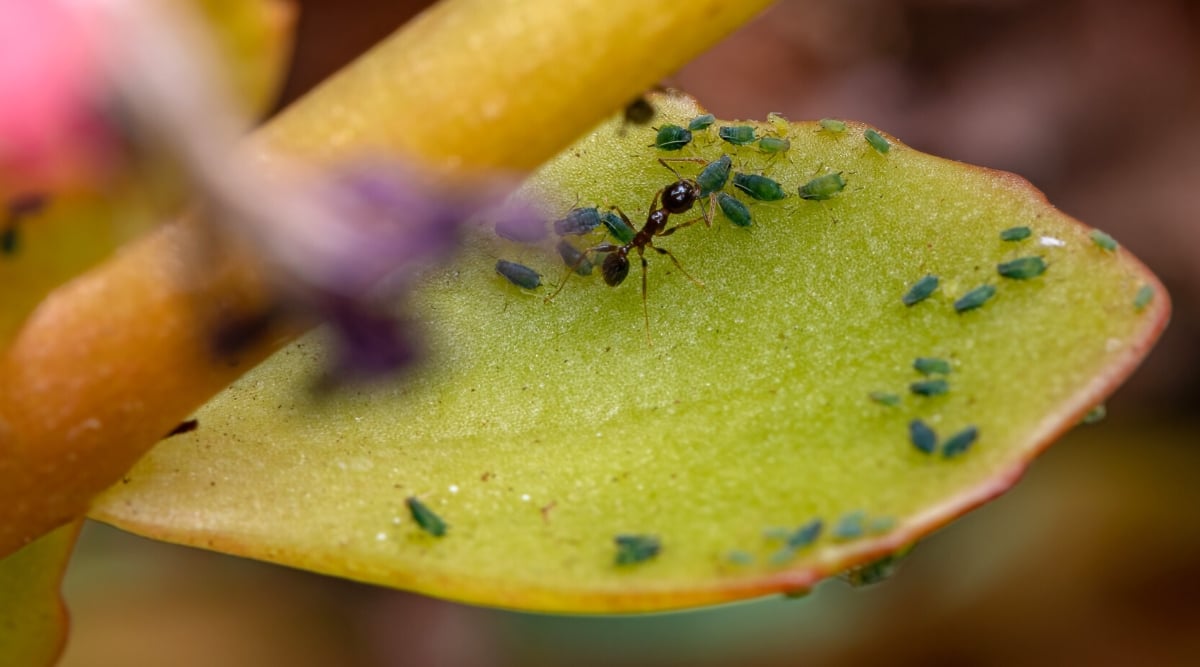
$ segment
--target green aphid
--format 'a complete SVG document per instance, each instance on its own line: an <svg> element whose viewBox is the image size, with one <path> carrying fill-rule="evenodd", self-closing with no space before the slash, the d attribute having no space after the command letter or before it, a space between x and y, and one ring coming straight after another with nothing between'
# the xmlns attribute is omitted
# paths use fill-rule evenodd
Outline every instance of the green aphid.
<svg viewBox="0 0 1200 667"><path fill-rule="evenodd" d="M938 379L924 380L911 383L909 386L911 393L918 395L930 397L943 395L949 392L949 383L944 379Z"/></svg>
<svg viewBox="0 0 1200 667"><path fill-rule="evenodd" d="M1046 262L1039 256L1028 256L997 264L997 272L1003 277L1016 280L1027 280L1042 275L1046 269Z"/></svg>
<svg viewBox="0 0 1200 667"><path fill-rule="evenodd" d="M540 275L534 270L529 267L518 263L501 259L496 262L495 269L497 273L505 278L511 283L519 287L530 290L537 288L540 284Z"/></svg>
<svg viewBox="0 0 1200 667"><path fill-rule="evenodd" d="M1105 404L1098 404L1092 408L1085 414L1080 423L1084 425L1092 425L1103 421L1107 415L1107 409Z"/></svg>
<svg viewBox="0 0 1200 667"><path fill-rule="evenodd" d="M765 153L774 154L784 153L790 150L791 146L790 140L778 137L766 136L758 139L758 146L761 151Z"/></svg>
<svg viewBox="0 0 1200 667"><path fill-rule="evenodd" d="M717 194L717 204L723 214L735 225L741 227L749 227L752 223L752 219L751 214L747 206L729 194L722 192Z"/></svg>
<svg viewBox="0 0 1200 667"><path fill-rule="evenodd" d="M861 510L856 510L842 516L834 526L831 532L832 537L836 540L842 541L856 539L862 537L865 532L864 523L866 519L866 513Z"/></svg>
<svg viewBox="0 0 1200 667"><path fill-rule="evenodd" d="M693 136L691 131L674 124L666 124L659 128L653 147L663 150L672 151L679 150L692 141Z"/></svg>
<svg viewBox="0 0 1200 667"><path fill-rule="evenodd" d="M584 235L589 233L599 225L601 220L599 210L595 207L577 207L570 210L562 219L556 220L553 224L554 231L558 236L575 235Z"/></svg>
<svg viewBox="0 0 1200 667"><path fill-rule="evenodd" d="M621 566L635 564L647 561L657 556L661 550L661 543L658 537L654 535L638 534L624 534L615 536L614 540L617 550L615 558L616 565Z"/></svg>
<svg viewBox="0 0 1200 667"><path fill-rule="evenodd" d="M824 118L819 121L820 127L824 130L833 133L839 134L845 132L847 128L846 123L838 119L828 118Z"/></svg>
<svg viewBox="0 0 1200 667"><path fill-rule="evenodd" d="M741 126L721 126L718 130L718 134L721 139L733 145L742 146L752 144L756 139L755 127L742 124Z"/></svg>
<svg viewBox="0 0 1200 667"><path fill-rule="evenodd" d="M414 496L407 497L405 502L414 520L422 530L436 537L442 537L446 534L448 526L443 519L442 519Z"/></svg>
<svg viewBox="0 0 1200 667"><path fill-rule="evenodd" d="M612 235L616 239L622 244L630 243L636 234L635 230L615 213L611 211L605 211L599 217L601 221Z"/></svg>
<svg viewBox="0 0 1200 667"><path fill-rule="evenodd" d="M1108 234L1100 230L1096 229L1090 233L1091 240L1099 247L1104 250L1112 252L1117 250L1118 244L1114 238Z"/></svg>
<svg viewBox="0 0 1200 667"><path fill-rule="evenodd" d="M917 450L925 454L931 454L936 450L938 439L935 431L922 420L916 419L910 422L909 427L909 433L910 441Z"/></svg>
<svg viewBox="0 0 1200 667"><path fill-rule="evenodd" d="M569 268L571 268L579 275L583 276L590 275L593 269L593 263L587 259L585 252L578 249L565 239L561 239L557 245L556 248L565 265Z"/></svg>
<svg viewBox="0 0 1200 667"><path fill-rule="evenodd" d="M690 121L687 129L693 132L705 130L715 123L715 116L712 114L703 114L694 118Z"/></svg>
<svg viewBox="0 0 1200 667"><path fill-rule="evenodd" d="M733 175L733 186L757 201L776 201L786 198L786 193L779 183L768 177L756 174L746 174L738 172Z"/></svg>
<svg viewBox="0 0 1200 667"><path fill-rule="evenodd" d="M890 555L881 558L861 566L850 569L840 575L852 587L859 587L876 584L886 580L893 574L901 561L911 549L911 547L905 547Z"/></svg>
<svg viewBox="0 0 1200 667"><path fill-rule="evenodd" d="M927 274L911 286L907 293L902 298L902 302L907 306L912 306L928 298L937 288L939 284L939 278L935 275L931 274Z"/></svg>
<svg viewBox="0 0 1200 667"><path fill-rule="evenodd" d="M770 564L776 566L780 566L786 564L795 558L797 550L786 546L772 554L769 560Z"/></svg>
<svg viewBox="0 0 1200 667"><path fill-rule="evenodd" d="M971 290L954 302L954 308L956 312L961 313L978 308L982 306L995 295L996 291L995 287L989 284L985 284Z"/></svg>
<svg viewBox="0 0 1200 667"><path fill-rule="evenodd" d="M799 527L787 537L786 542L787 547L794 550L798 550L809 547L819 538L824 526L824 522L820 519L816 518Z"/></svg>
<svg viewBox="0 0 1200 667"><path fill-rule="evenodd" d="M943 458L954 458L967 452L978 438L978 429L974 426L969 426L946 439L943 444L941 450L941 454Z"/></svg>
<svg viewBox="0 0 1200 667"><path fill-rule="evenodd" d="M747 552L739 550L731 550L726 555L726 560L732 564L740 566L748 566L754 564L754 559L753 555Z"/></svg>
<svg viewBox="0 0 1200 667"><path fill-rule="evenodd" d="M827 200L844 190L846 183L841 172L835 172L814 178L799 187L799 197L804 200L817 201Z"/></svg>
<svg viewBox="0 0 1200 667"><path fill-rule="evenodd" d="M913 368L918 372L925 376L936 374L946 375L952 372L952 364L947 360L939 358L929 357L918 357L913 362Z"/></svg>
<svg viewBox="0 0 1200 667"><path fill-rule="evenodd" d="M901 405L902 400L900 396L894 393L882 391L873 391L868 395L870 400L878 404L890 407L897 407Z"/></svg>
<svg viewBox="0 0 1200 667"><path fill-rule="evenodd" d="M1148 306L1154 297L1155 291L1150 285L1142 285L1137 292L1134 298L1133 305L1136 311L1140 312Z"/></svg>
<svg viewBox="0 0 1200 667"><path fill-rule="evenodd" d="M1032 235L1031 229L1027 226L1016 226L1001 231L999 235L1002 241L1011 242L1015 242L1027 239Z"/></svg>
<svg viewBox="0 0 1200 667"><path fill-rule="evenodd" d="M887 154L890 150L891 145L887 139L882 136L879 132L873 129L867 129L864 133L864 137L871 147L881 154Z"/></svg>
<svg viewBox="0 0 1200 667"><path fill-rule="evenodd" d="M871 519L867 526L867 533L873 535L878 535L890 532L896 525L896 521L893 517L887 516L879 516Z"/></svg>
<svg viewBox="0 0 1200 667"><path fill-rule="evenodd" d="M728 180L732 164L730 156L723 154L720 158L707 164L695 180L700 189L699 196L703 197L718 192L724 188Z"/></svg>

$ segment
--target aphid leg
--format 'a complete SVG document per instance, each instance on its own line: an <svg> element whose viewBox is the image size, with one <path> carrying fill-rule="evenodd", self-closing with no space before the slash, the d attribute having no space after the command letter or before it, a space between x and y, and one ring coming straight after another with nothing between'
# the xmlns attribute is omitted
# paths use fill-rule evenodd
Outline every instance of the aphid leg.
<svg viewBox="0 0 1200 667"><path fill-rule="evenodd" d="M562 290L579 265L588 257L589 253L596 253L596 254L615 251L622 246L606 243L585 249L571 266L568 266L564 275L555 291L543 300L547 303L551 302Z"/></svg>

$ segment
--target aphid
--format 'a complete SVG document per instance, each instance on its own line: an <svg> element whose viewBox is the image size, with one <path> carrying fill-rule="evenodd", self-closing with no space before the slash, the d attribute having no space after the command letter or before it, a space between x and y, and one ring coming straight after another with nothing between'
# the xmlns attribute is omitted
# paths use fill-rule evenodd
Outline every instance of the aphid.
<svg viewBox="0 0 1200 667"><path fill-rule="evenodd" d="M864 137L871 147L881 154L887 154L890 150L891 146L887 139L882 136L879 132L873 129L867 129L864 133Z"/></svg>
<svg viewBox="0 0 1200 667"><path fill-rule="evenodd" d="M835 172L814 178L799 187L799 197L804 200L817 201L825 201L844 190L846 183L841 172Z"/></svg>
<svg viewBox="0 0 1200 667"><path fill-rule="evenodd" d="M496 223L494 228L497 235L501 237L518 243L531 244L539 241L546 237L548 233L545 221L539 218L529 217L514 217L502 220Z"/></svg>
<svg viewBox="0 0 1200 667"><path fill-rule="evenodd" d="M856 588L883 582L893 574L901 561L912 547L907 547L894 553L861 566L850 569L838 575L851 586Z"/></svg>
<svg viewBox="0 0 1200 667"><path fill-rule="evenodd" d="M445 521L414 496L409 496L405 501L408 508L413 519L422 530L436 537L442 537L446 534L448 526Z"/></svg>
<svg viewBox="0 0 1200 667"><path fill-rule="evenodd" d="M573 208L561 219L554 222L554 230L559 236L588 234L601 223L599 211L596 207L588 207L584 208Z"/></svg>
<svg viewBox="0 0 1200 667"><path fill-rule="evenodd" d="M939 284L939 278L935 275L931 274L927 274L911 286L909 290L902 298L902 302L907 306L912 306L928 298L937 288Z"/></svg>
<svg viewBox="0 0 1200 667"><path fill-rule="evenodd" d="M1081 424L1088 425L1092 425L1098 423L1106 418L1107 414L1107 409L1105 404L1098 404L1090 409L1081 420Z"/></svg>
<svg viewBox="0 0 1200 667"><path fill-rule="evenodd" d="M752 198L761 201L776 201L785 198L786 194L780 184L766 176L755 174L746 174L738 172L733 175L733 186Z"/></svg>
<svg viewBox="0 0 1200 667"><path fill-rule="evenodd" d="M971 290L954 302L954 308L956 312L960 313L979 308L994 296L996 292L996 288L991 285L985 284Z"/></svg>
<svg viewBox="0 0 1200 667"><path fill-rule="evenodd" d="M644 562L657 556L661 550L661 542L657 536L642 534L635 535L629 534L616 535L614 539L617 550L614 563L619 566L629 565Z"/></svg>
<svg viewBox="0 0 1200 667"><path fill-rule="evenodd" d="M913 368L923 375L942 374L942 375L949 374L952 369L951 363L945 359L929 357L917 357L913 363Z"/></svg>
<svg viewBox="0 0 1200 667"><path fill-rule="evenodd" d="M909 424L909 433L910 441L917 450L925 454L931 454L936 450L938 438L935 432L930 426L920 419L914 419Z"/></svg>
<svg viewBox="0 0 1200 667"><path fill-rule="evenodd" d="M1092 231L1090 235L1091 240L1099 247L1110 252L1114 251L1118 248L1118 244L1112 236L1098 229Z"/></svg>
<svg viewBox="0 0 1200 667"><path fill-rule="evenodd" d="M637 125L645 125L651 122L656 114L656 109L644 95L638 97L625 106L624 112L624 122Z"/></svg>
<svg viewBox="0 0 1200 667"><path fill-rule="evenodd" d="M583 251L579 250L565 239L560 239L559 243L556 245L556 249L564 262L568 267L572 267L577 274L583 276L590 275L594 266L586 257Z"/></svg>
<svg viewBox="0 0 1200 667"><path fill-rule="evenodd" d="M1031 229L1027 226L1016 226L1001 231L999 235L1001 240L1008 242L1014 242L1023 240L1030 237L1032 233Z"/></svg>
<svg viewBox="0 0 1200 667"><path fill-rule="evenodd" d="M666 124L658 128L658 132L653 146L662 150L672 151L681 149L692 141L693 136L691 131L674 124Z"/></svg>
<svg viewBox="0 0 1200 667"><path fill-rule="evenodd" d="M721 126L718 130L718 136L723 140L731 144L739 146L749 145L756 140L755 127L747 125L739 126Z"/></svg>
<svg viewBox="0 0 1200 667"><path fill-rule="evenodd" d="M997 272L1003 277L1018 280L1027 280L1042 275L1046 269L1045 261L1041 257L1035 256L1028 256L997 264Z"/></svg>
<svg viewBox="0 0 1200 667"><path fill-rule="evenodd" d="M1133 305L1136 311L1140 312L1146 308L1152 300L1154 296L1154 289L1149 285L1142 285L1138 290L1133 301Z"/></svg>
<svg viewBox="0 0 1200 667"><path fill-rule="evenodd" d="M900 396L894 393L881 391L871 391L868 396L873 402L890 407L898 407L902 400Z"/></svg>
<svg viewBox="0 0 1200 667"><path fill-rule="evenodd" d="M584 250L584 256L589 253L607 253L601 265L602 277L607 285L614 287L622 283L627 277L630 266L628 255L631 250L637 249L642 269L642 299L647 341L651 342L647 301L647 263L644 253L646 248L653 249L656 253L667 255L681 272L690 280L699 286L704 285L690 275L674 255L669 250L655 246L653 241L654 237L666 237L680 229L692 224L697 220L692 220L667 228L670 212L665 208L659 208L659 199L664 191L659 191L653 198L645 225L630 240L620 245L603 243ZM564 287L570 274L575 268L571 267L557 289L545 299L550 302ZM624 224L631 227L629 220L620 209L615 209Z"/></svg>
<svg viewBox="0 0 1200 667"><path fill-rule="evenodd" d="M752 222L751 214L747 206L729 194L722 192L716 195L717 204L723 214L735 225L741 227L746 227L751 226Z"/></svg>
<svg viewBox="0 0 1200 667"><path fill-rule="evenodd" d="M622 244L631 242L636 232L628 222L615 214L611 210L603 212L600 217L601 221L613 236Z"/></svg>
<svg viewBox="0 0 1200 667"><path fill-rule="evenodd" d="M517 263L501 259L496 262L495 269L497 273L513 284L524 289L532 290L536 288L541 284L540 275L534 270L524 265Z"/></svg>
<svg viewBox="0 0 1200 667"><path fill-rule="evenodd" d="M889 532L895 527L896 523L895 518L888 516L881 516L872 518L867 527L867 532L873 535L877 535Z"/></svg>
<svg viewBox="0 0 1200 667"><path fill-rule="evenodd" d="M941 454L943 458L954 458L965 453L971 447L978 437L978 429L974 426L969 426L946 439L942 445Z"/></svg>
<svg viewBox="0 0 1200 667"><path fill-rule="evenodd" d="M728 180L732 162L730 156L723 154L720 158L707 164L702 170L695 180L700 187L699 196L707 196L718 192L724 188Z"/></svg>
<svg viewBox="0 0 1200 667"><path fill-rule="evenodd" d="M949 390L949 385L947 381L939 378L939 379L924 380L911 383L908 387L913 394L929 397L946 394Z"/></svg>
<svg viewBox="0 0 1200 667"><path fill-rule="evenodd" d="M846 123L838 119L828 118L824 118L819 121L820 129L837 134L845 132L846 128Z"/></svg>
<svg viewBox="0 0 1200 667"><path fill-rule="evenodd" d="M815 518L799 527L785 538L787 547L796 550L805 548L813 544L819 537L823 529L824 523L820 518Z"/></svg>
<svg viewBox="0 0 1200 667"><path fill-rule="evenodd" d="M774 154L784 153L790 150L791 146L791 142L786 138L767 136L763 136L758 141L758 147L763 153Z"/></svg>
<svg viewBox="0 0 1200 667"><path fill-rule="evenodd" d="M731 550L726 555L726 560L734 565L745 566L751 565L754 563L754 559L753 555L747 552L739 550Z"/></svg>
<svg viewBox="0 0 1200 667"><path fill-rule="evenodd" d="M175 427L163 437L168 438L177 435L188 433L195 430L198 426L198 419L190 419L182 422Z"/></svg>
<svg viewBox="0 0 1200 667"><path fill-rule="evenodd" d="M710 127L715 123L715 116L712 114L703 114L694 118L690 121L687 129L693 132L705 130Z"/></svg>
<svg viewBox="0 0 1200 667"><path fill-rule="evenodd" d="M858 538L863 536L864 532L864 522L866 518L865 512L861 510L856 510L842 516L834 526L831 532L832 537L837 540L849 540Z"/></svg>

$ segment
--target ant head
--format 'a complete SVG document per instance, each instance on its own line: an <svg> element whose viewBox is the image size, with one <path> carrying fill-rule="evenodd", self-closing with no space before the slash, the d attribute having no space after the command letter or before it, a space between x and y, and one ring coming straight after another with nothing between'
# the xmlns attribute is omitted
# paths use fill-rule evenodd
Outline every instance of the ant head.
<svg viewBox="0 0 1200 667"><path fill-rule="evenodd" d="M605 257L602 266L602 275L605 282L608 286L614 287L622 283L629 273L630 265L628 258L623 252L613 252Z"/></svg>
<svg viewBox="0 0 1200 667"><path fill-rule="evenodd" d="M668 186L663 190L661 199L663 209L673 214L681 214L691 209L700 195L700 188L694 180L682 179Z"/></svg>

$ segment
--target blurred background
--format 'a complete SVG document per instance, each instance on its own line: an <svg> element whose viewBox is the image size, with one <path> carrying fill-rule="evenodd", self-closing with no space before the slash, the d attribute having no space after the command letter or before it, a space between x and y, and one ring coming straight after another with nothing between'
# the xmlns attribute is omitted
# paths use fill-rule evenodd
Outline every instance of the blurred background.
<svg viewBox="0 0 1200 667"><path fill-rule="evenodd" d="M778 598L685 613L615 618L542 616L470 607L153 542L97 525L87 527L64 587L74 621L64 666L213 665L536 665L1055 664L1200 664L1200 504L1200 344L1200 4L1185 0L1120 3L1101 0L782 0L773 9L663 83L692 93L720 118L762 118L773 110L796 120L843 116L872 123L922 151L1021 174L1064 211L1112 234L1163 278L1175 301L1174 320L1148 361L1110 401L1108 421L1074 431L1040 458L1013 491L923 541L892 578L857 590L835 579L803 599ZM428 3L391 0L302 0L296 55L281 103L294 99L410 18Z"/></svg>

